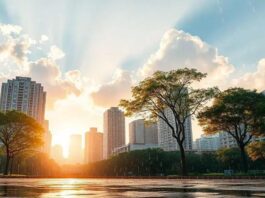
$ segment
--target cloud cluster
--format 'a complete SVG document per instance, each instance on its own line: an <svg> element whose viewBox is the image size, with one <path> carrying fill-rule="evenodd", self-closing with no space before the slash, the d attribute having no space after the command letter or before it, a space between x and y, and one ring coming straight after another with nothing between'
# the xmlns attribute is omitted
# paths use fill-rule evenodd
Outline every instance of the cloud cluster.
<svg viewBox="0 0 265 198"><path fill-rule="evenodd" d="M2 82L8 78L13 78L18 75L31 77L34 80L43 84L46 91L47 91L48 95L47 99L48 103L48 107L52 107L53 103L71 94L78 95L80 94L81 90L80 82L81 74L76 71L69 71L65 74L61 71L59 66L55 61L64 57L63 51L53 44L47 52L44 51L43 54L47 54L46 56L42 56L34 55L34 52L44 48L42 46L45 41L48 41L48 37L44 35L41 36L40 41L36 41L32 39L28 35L23 33L21 27L17 26L10 25L0 24L0 63L1 67L0 74L0 82Z"/></svg>
<svg viewBox="0 0 265 198"><path fill-rule="evenodd" d="M265 89L265 59L262 59L258 62L256 71L244 74L243 76L237 79L234 79L233 84L234 86L238 86L250 89L255 89L259 91L264 91Z"/></svg>
<svg viewBox="0 0 265 198"><path fill-rule="evenodd" d="M216 85L223 86L223 84L229 75L234 71L234 67L229 62L227 58L219 54L217 49L213 47L202 41L199 37L191 35L180 30L172 29L165 33L161 41L160 46L157 52L153 54L140 70L141 75L146 76L151 75L154 71L158 70L167 71L180 68L186 67L191 68L195 68L204 73L208 73L208 77L204 80L204 84L208 85Z"/></svg>
<svg viewBox="0 0 265 198"><path fill-rule="evenodd" d="M254 89L261 91L265 90L265 59L260 60L257 66L257 70L252 73L248 73L237 79L233 78L236 71L233 65L229 63L228 58L219 54L218 50L214 47L201 40L200 38L175 29L171 29L165 33L161 41L159 49L153 54L150 57L144 65L138 69L138 75L133 75L128 72L120 71L120 74L114 77L111 82L101 85L99 89L91 94L92 99L95 105L106 107L117 105L119 100L122 98L128 98L130 95L130 89L133 84L133 80L142 79L150 75L157 70L167 71L185 67L197 69L208 74L207 78L202 81L198 86L218 86L223 89L233 86L240 86L245 88Z"/></svg>
<svg viewBox="0 0 265 198"><path fill-rule="evenodd" d="M217 49L202 41L199 37L193 36L187 33L175 29L171 29L165 33L161 41L158 51L152 55L150 57L144 65L138 69L138 74L132 75L126 72L114 79L112 81L101 86L98 91L91 94L92 98L95 104L100 106L107 107L112 105L116 105L121 98L125 98L129 96L130 87L132 86L132 80L141 79L151 75L154 71L158 70L167 71L185 67L192 68L196 68L200 71L208 73L208 77L199 86L225 86L229 75L234 71L234 67L229 63L227 58L219 54Z"/></svg>
<svg viewBox="0 0 265 198"><path fill-rule="evenodd" d="M64 79L63 75L55 61L53 59L45 58L41 58L36 61L29 64L29 71L28 76L32 77L35 80L43 84L45 88L45 90L47 90L48 107L51 107L52 105L56 100L65 98L67 95L72 94L78 95L81 93L81 89L74 83L76 83L75 79L69 79L68 75L66 74ZM72 71L67 72L71 74Z"/></svg>
<svg viewBox="0 0 265 198"><path fill-rule="evenodd" d="M112 81L103 85L96 91L91 94L92 99L95 105L101 106L104 107L117 106L121 98L128 98L130 95L131 87L133 83L130 73L126 71L118 70L115 74Z"/></svg>

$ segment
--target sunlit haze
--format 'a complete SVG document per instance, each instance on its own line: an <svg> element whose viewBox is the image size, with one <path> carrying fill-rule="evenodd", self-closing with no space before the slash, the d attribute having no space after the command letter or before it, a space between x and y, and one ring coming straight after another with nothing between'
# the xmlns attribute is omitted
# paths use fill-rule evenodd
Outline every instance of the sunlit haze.
<svg viewBox="0 0 265 198"><path fill-rule="evenodd" d="M131 86L150 75L156 70L169 70L185 67L196 68L203 72L210 74L199 86L218 86L222 89L232 86L263 90L265 83L265 28L256 29L264 25L265 12L263 12L265 4L259 1L190 0L186 1L164 0L145 1L141 0L128 1L100 0L85 0L75 1L71 0L45 1L22 0L24 1L2 0L0 6L0 83L16 76L28 76L42 84L47 93L46 116L50 123L50 129L53 135L52 144L59 144L63 146L64 156L68 154L69 139L71 134L77 134L84 135L92 127L97 127L99 131L103 132L103 114L106 109L112 106L117 106L121 98L129 98ZM199 137L202 131L193 119L193 139Z"/></svg>

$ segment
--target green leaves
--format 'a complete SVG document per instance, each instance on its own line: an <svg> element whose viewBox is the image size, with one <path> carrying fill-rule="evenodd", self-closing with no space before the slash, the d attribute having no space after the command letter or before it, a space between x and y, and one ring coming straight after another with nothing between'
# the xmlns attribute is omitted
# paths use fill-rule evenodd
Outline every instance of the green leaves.
<svg viewBox="0 0 265 198"><path fill-rule="evenodd" d="M0 113L0 141L4 144L6 152L10 152L7 154L15 155L26 150L32 149L36 149L36 148L41 146L43 142L42 137L44 130L42 126L36 121L32 118L22 113L14 111L10 111L6 113Z"/></svg>
<svg viewBox="0 0 265 198"><path fill-rule="evenodd" d="M195 69L183 68L185 69L174 70L167 72L159 71L155 72L152 76L147 78L142 81L136 86L132 88L132 100L120 100L120 106L124 108L126 116L131 116L135 114L139 114L143 116L147 119L152 119L154 120L158 118L166 108L170 108L178 117L181 117L183 122L188 117L196 113L209 100L218 92L218 88L202 89L192 89L192 83L200 81L202 78L206 77L206 74L199 72Z"/></svg>
<svg viewBox="0 0 265 198"><path fill-rule="evenodd" d="M246 133L254 135L259 135L264 134L265 104L265 96L259 93L254 90L246 90L242 88L232 88L220 93L219 93L217 97L215 98L212 107L207 107L198 115L199 123L203 126L206 133L216 133L222 131L226 131L236 135L237 132L240 139L241 134L246 138Z"/></svg>
<svg viewBox="0 0 265 198"><path fill-rule="evenodd" d="M249 144L247 148L247 152L250 158L254 161L261 159L261 160L265 160L265 142L253 142Z"/></svg>

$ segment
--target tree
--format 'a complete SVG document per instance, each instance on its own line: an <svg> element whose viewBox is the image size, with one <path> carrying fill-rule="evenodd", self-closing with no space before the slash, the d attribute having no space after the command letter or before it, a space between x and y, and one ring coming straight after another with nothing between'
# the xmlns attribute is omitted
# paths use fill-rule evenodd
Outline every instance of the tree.
<svg viewBox="0 0 265 198"><path fill-rule="evenodd" d="M203 129L206 134L213 134L221 132L225 132L230 134L236 141L239 148L241 152L241 156L244 167L244 171L247 172L248 170L247 158L245 148L247 144L251 141L253 135L259 136L264 134L265 110L265 97L264 95L251 90L246 90L242 88L231 88L217 95L211 107L207 107L200 112L198 116L199 122Z"/></svg>
<svg viewBox="0 0 265 198"><path fill-rule="evenodd" d="M0 113L0 140L2 143L4 148L4 152L6 156L6 158L4 174L7 175L9 171L10 160L13 160L16 155L27 152L31 152L40 147L43 143L42 139L44 130L40 124L32 118L22 113L14 111L10 111L6 113Z"/></svg>
<svg viewBox="0 0 265 198"><path fill-rule="evenodd" d="M247 152L250 158L254 161L258 160L262 160L265 161L265 142L253 142L249 144L247 148Z"/></svg>
<svg viewBox="0 0 265 198"><path fill-rule="evenodd" d="M221 148L216 152L217 154L217 160L218 160L220 165L221 165L223 169L227 169L240 170L240 166L241 164L237 162L240 161L241 156L240 155L240 150L237 148Z"/></svg>
<svg viewBox="0 0 265 198"><path fill-rule="evenodd" d="M199 72L195 69L186 69L173 70L168 72L159 71L155 72L152 76L145 79L136 86L132 88L132 100L120 100L120 106L124 108L126 116L139 115L143 116L148 121L156 121L159 117L170 127L172 136L176 139L181 155L181 169L182 175L187 175L186 163L184 147L185 133L185 121L195 114L214 96L217 91L217 88L203 89L193 89L191 83L198 82L206 76L206 74ZM165 112L167 109L171 111L174 118L173 122L169 119Z"/></svg>

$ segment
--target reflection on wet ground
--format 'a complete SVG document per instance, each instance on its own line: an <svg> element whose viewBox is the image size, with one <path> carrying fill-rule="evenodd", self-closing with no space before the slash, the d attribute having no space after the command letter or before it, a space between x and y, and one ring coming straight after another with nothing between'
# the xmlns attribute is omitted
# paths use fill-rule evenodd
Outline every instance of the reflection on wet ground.
<svg viewBox="0 0 265 198"><path fill-rule="evenodd" d="M238 197L265 197L265 180L190 180L156 179L0 179L0 197L39 197L43 198L50 197L61 197L65 198L88 197L183 197L187 198L204 197L225 197L229 198Z"/></svg>

